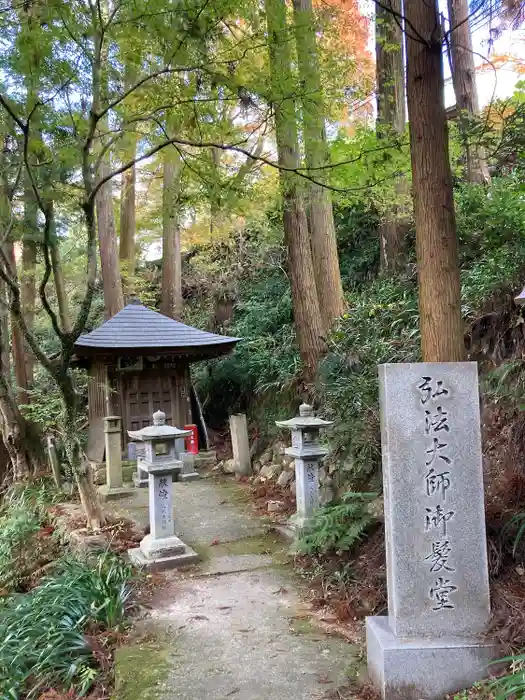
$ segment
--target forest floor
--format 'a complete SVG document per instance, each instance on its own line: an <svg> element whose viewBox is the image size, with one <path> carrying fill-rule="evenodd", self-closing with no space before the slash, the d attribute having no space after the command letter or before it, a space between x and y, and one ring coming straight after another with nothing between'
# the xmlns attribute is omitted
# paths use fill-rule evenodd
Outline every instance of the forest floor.
<svg viewBox="0 0 525 700"><path fill-rule="evenodd" d="M308 604L304 584L293 572L287 552L289 546L269 532L263 520L255 514L247 489L234 481L209 476L196 482L173 484L177 534L201 555L201 563L192 569L165 573L153 598L136 623L130 643L117 650L115 661L115 700L196 700L203 698L210 700L275 700L282 697L291 700L319 700L323 698L367 699L371 697L369 690L356 684L355 679L362 676L364 669L362 645L349 642L319 626ZM115 514L130 518L143 528L148 522L148 490L143 489L113 505Z"/></svg>

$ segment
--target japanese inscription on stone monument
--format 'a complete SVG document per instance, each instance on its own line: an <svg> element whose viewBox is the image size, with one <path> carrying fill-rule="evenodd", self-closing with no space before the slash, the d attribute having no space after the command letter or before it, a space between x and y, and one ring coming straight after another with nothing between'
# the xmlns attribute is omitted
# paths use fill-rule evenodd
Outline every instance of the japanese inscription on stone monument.
<svg viewBox="0 0 525 700"><path fill-rule="evenodd" d="M477 370L475 363L419 363L380 366L380 390L382 406L382 445L384 469L385 513L390 625L398 636L473 634L485 628L489 613L489 604L482 479Z"/></svg>
<svg viewBox="0 0 525 700"><path fill-rule="evenodd" d="M450 433L449 412L445 409L449 393L442 380L429 376L423 376L418 386L421 396L421 402L425 417L424 432L426 439L424 479L426 497L428 502L425 519L425 531L441 538L430 542L430 551L425 560L429 573L434 574L445 572L450 574L456 570L448 564L453 553L452 540L447 535L447 523L454 518L455 512L446 508L446 495L451 486L451 465L453 465L453 455L449 448L447 433ZM442 575L433 578L429 588L429 598L433 601L433 611L445 609L454 610L453 594L458 590L450 579Z"/></svg>

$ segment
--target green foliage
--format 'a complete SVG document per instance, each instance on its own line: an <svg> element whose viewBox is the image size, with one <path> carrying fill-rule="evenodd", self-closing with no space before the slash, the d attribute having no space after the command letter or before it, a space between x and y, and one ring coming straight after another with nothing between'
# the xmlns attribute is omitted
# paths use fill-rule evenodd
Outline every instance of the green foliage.
<svg viewBox="0 0 525 700"><path fill-rule="evenodd" d="M311 525L302 535L299 542L299 550L306 554L324 554L331 551L350 550L360 541L368 528L374 520L368 509L370 502L378 495L373 493L359 493L347 492L342 498L342 502L319 509L315 512L314 519Z"/></svg>
<svg viewBox="0 0 525 700"><path fill-rule="evenodd" d="M517 171L507 177L494 178L489 189L479 185L460 185L455 192L458 233L462 268L463 312L466 317L476 313L481 305L497 290L507 285L519 285L525 264L525 187L522 174Z"/></svg>
<svg viewBox="0 0 525 700"><path fill-rule="evenodd" d="M372 207L382 216L395 202L411 211L411 204L408 188L405 194L400 193L398 184L401 179L405 179L409 184L411 177L408 131L401 136L394 134L380 139L374 130L364 127L358 127L355 134L350 138L342 133L332 144L332 161L337 167L333 168L332 184L347 191L338 195L338 200L342 206L354 205Z"/></svg>
<svg viewBox="0 0 525 700"><path fill-rule="evenodd" d="M53 434L60 438L60 427L63 423L64 402L56 384L39 365L35 374L34 387L28 392L31 403L21 407L25 416L34 423L38 424L44 434ZM80 396L87 396L87 373L83 370L74 369L73 372L76 391ZM87 412L80 412L78 416L78 429L86 420Z"/></svg>
<svg viewBox="0 0 525 700"><path fill-rule="evenodd" d="M335 421L334 429L330 431L329 438L332 449L347 471L346 478L352 477L354 487L360 485L378 468L380 460L377 365L384 362L407 362L417 360L419 351L419 321L415 279L404 279L403 281L377 280L361 290L348 296L349 309L330 337L330 354L325 358L320 367L318 392L325 416Z"/></svg>
<svg viewBox="0 0 525 700"><path fill-rule="evenodd" d="M525 361L516 359L514 360L509 360L497 367L487 373L484 378L484 392L486 396L496 403L501 402L508 404L515 407L519 410L525 410Z"/></svg>
<svg viewBox="0 0 525 700"><path fill-rule="evenodd" d="M391 280L377 279L357 286L347 295L348 311L330 337L330 352L321 364L318 385L318 398L324 414L336 422L329 439L345 481L351 483L353 488L360 488L372 474L377 474L380 464L379 419L377 365L386 362L411 362L419 360L419 317L416 274ZM456 192L457 218L461 241L460 248L463 314L467 322L477 316L489 298L502 290L519 287L525 264L525 208L524 187L517 174L504 178L495 178L489 188L473 185L461 185ZM497 374L503 372L509 372L512 380L504 383L508 391L515 395L522 390L522 380L519 368L508 366L494 373L491 381L494 387L498 381Z"/></svg>
<svg viewBox="0 0 525 700"><path fill-rule="evenodd" d="M283 390L299 370L299 359L295 345L290 292L287 279L282 269L277 268L259 275L253 280L242 284L239 297L243 300L236 303L234 320L227 330L229 334L243 339L233 354L215 361L207 366L197 368L194 375L197 390L204 398L203 405L209 419L213 425L221 424L230 412L246 409L255 397L263 393L277 393Z"/></svg>
<svg viewBox="0 0 525 700"><path fill-rule="evenodd" d="M36 544L30 544L32 535L38 532L47 519L47 507L57 500L58 494L45 482L29 486L15 487L6 494L0 516L0 588L10 591L18 588L21 583L33 569L35 562L38 548Z"/></svg>
<svg viewBox="0 0 525 700"><path fill-rule="evenodd" d="M501 539L505 540L511 537L513 542L512 551L513 557L516 557L522 543L525 532L525 512L518 512L513 515L504 526L501 533Z"/></svg>
<svg viewBox="0 0 525 700"><path fill-rule="evenodd" d="M494 695L495 700L519 700L525 697L525 654L521 653L498 661L497 663L503 662L510 663L510 672L507 674L491 682L489 686Z"/></svg>
<svg viewBox="0 0 525 700"><path fill-rule="evenodd" d="M86 694L97 675L97 663L86 635L87 630L112 629L124 623L126 601L130 594L129 582L132 568L110 554L103 554L95 564L81 562L75 559L64 560L56 573L46 579L28 594L11 596L3 600L0 610L0 697L13 699L38 697L39 692L50 686L66 689L72 688L80 694Z"/></svg>
<svg viewBox="0 0 525 700"><path fill-rule="evenodd" d="M339 205L334 207L334 218L336 226L341 275L343 285L346 290L354 289L358 286L375 278L379 270L379 239L377 235L377 229L379 218L376 212L362 204L356 204L351 206L343 206Z"/></svg>

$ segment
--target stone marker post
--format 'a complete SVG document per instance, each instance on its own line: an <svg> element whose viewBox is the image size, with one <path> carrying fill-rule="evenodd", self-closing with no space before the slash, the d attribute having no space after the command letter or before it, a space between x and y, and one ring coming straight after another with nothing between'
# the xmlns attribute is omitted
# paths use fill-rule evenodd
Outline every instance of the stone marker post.
<svg viewBox="0 0 525 700"><path fill-rule="evenodd" d="M104 418L105 451L106 465L106 484L99 487L98 491L103 500L108 500L120 498L131 494L131 490L123 486L122 465L121 440L121 418L117 416L109 416Z"/></svg>
<svg viewBox="0 0 525 700"><path fill-rule="evenodd" d="M182 482L196 480L200 479L200 474L196 471L195 464L195 455L191 453L187 452L182 452L179 457L182 464L180 479Z"/></svg>
<svg viewBox="0 0 525 700"><path fill-rule="evenodd" d="M137 462L137 471L133 475L132 479L135 487L138 488L147 488L149 483L148 477L148 473L142 467L142 463L144 460L144 455L141 450L137 450L136 456Z"/></svg>
<svg viewBox="0 0 525 700"><path fill-rule="evenodd" d="M141 468L148 473L150 533L143 538L138 548L127 551L133 564L153 570L167 569L190 564L198 561L198 555L175 535L172 497L174 476L181 473L182 463L177 457L177 441L191 433L165 424L165 415L161 410L153 414L153 424L138 431L127 431L132 439L143 442L145 446L145 455L141 463Z"/></svg>
<svg viewBox="0 0 525 700"><path fill-rule="evenodd" d="M319 466L322 459L328 454L328 450L318 443L318 437L321 428L327 428L334 423L313 416L313 408L306 404L302 404L299 409L299 416L286 421L276 421L277 426L291 429L292 435L292 448L286 448L285 453L295 458L297 512L289 521L294 530L299 531L305 528L311 520L313 513L319 506Z"/></svg>
<svg viewBox="0 0 525 700"><path fill-rule="evenodd" d="M55 440L53 436L47 436L47 449L49 461L54 481L57 488L61 488L61 479L60 466L57 453L56 447Z"/></svg>
<svg viewBox="0 0 525 700"><path fill-rule="evenodd" d="M482 469L477 363L456 363L387 364L379 366L388 597L388 617L369 617L366 624L369 675L381 689L384 700L435 700L472 684L486 675L488 664L496 655L494 644L479 637L487 628L490 611Z"/></svg>
<svg viewBox="0 0 525 700"><path fill-rule="evenodd" d="M235 472L243 476L247 476L251 475L252 471L249 441L246 414L235 414L230 416L230 429L232 444L234 466Z"/></svg>

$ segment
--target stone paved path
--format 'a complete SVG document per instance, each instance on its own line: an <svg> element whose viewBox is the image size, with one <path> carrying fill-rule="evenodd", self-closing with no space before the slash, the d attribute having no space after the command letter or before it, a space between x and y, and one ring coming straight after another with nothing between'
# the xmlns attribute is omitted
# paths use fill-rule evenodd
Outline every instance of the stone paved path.
<svg viewBox="0 0 525 700"><path fill-rule="evenodd" d="M237 484L208 479L173 486L177 534L201 554L203 562L189 573L169 572L167 587L160 592L147 619L139 625L140 642L122 649L117 656L117 699L202 700L319 700L330 690L342 686L355 661L356 649L342 640L316 630L308 619L299 597L298 583L286 562L285 545L264 530L263 521L252 513L243 491ZM147 490L141 489L130 499L120 501L113 508L147 525Z"/></svg>

